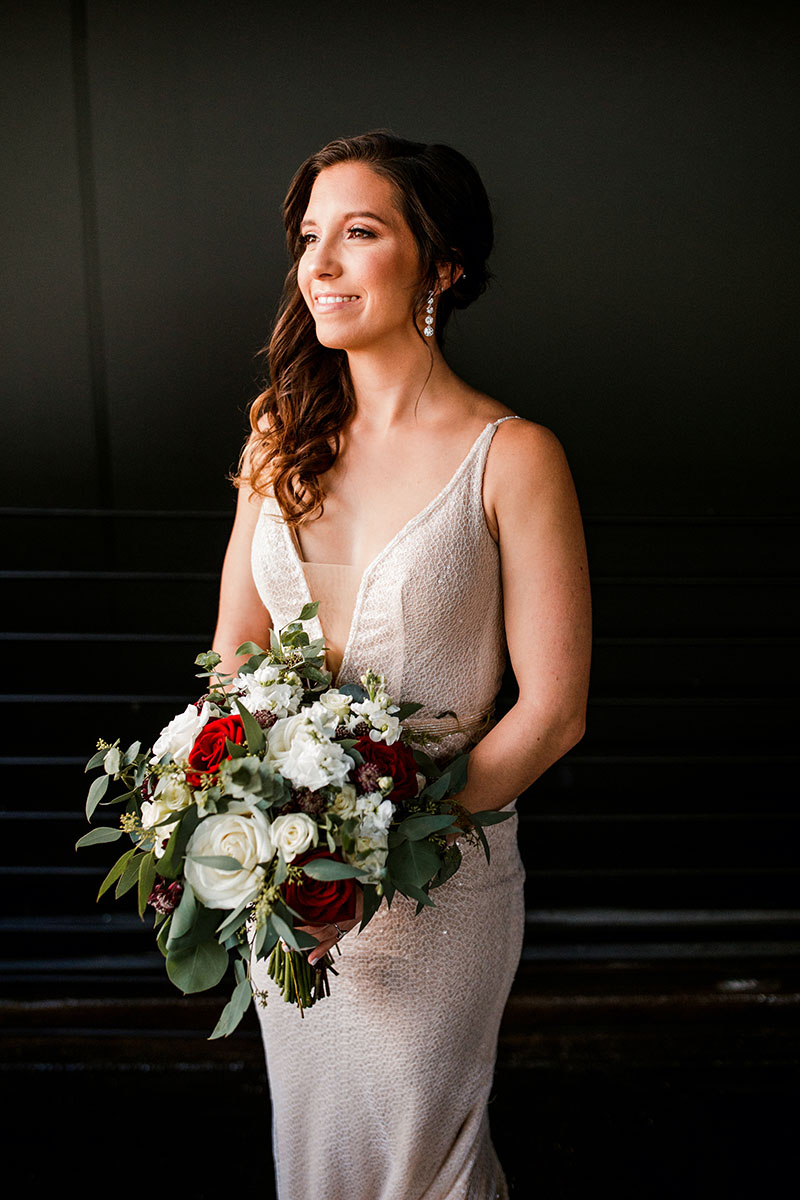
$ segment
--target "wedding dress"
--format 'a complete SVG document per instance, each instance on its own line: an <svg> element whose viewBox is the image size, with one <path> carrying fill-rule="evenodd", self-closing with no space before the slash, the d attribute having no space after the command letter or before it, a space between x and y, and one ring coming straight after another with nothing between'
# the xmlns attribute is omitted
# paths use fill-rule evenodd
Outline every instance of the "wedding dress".
<svg viewBox="0 0 800 1200"><path fill-rule="evenodd" d="M390 910L384 903L363 932L352 931L343 938L329 997L304 1014L282 1001L261 963L254 972L256 985L269 993L268 1004L259 1008L273 1108L273 1147L279 1200L505 1200L508 1188L490 1138L487 1114L500 1021L521 953L524 919L522 865L517 847L517 815L487 830L492 855L489 866L481 849L462 842L463 864L455 876L431 895L436 904L415 917L416 903L396 895ZM426 735L436 731L440 739L424 746L433 758L448 758L486 734L506 660L498 547L488 531L481 497L484 467L494 432L508 416L486 425L448 484L370 563L358 584L344 573L328 575L328 608L341 632L342 591L356 598L336 683L357 682L369 667L384 673L388 692L394 699L413 699L425 706L411 721ZM289 622L311 598L309 582L326 587L326 572L305 570L296 543L273 498L265 499L253 538L252 565L255 583L277 629ZM306 625L311 638L324 636L319 616Z"/></svg>

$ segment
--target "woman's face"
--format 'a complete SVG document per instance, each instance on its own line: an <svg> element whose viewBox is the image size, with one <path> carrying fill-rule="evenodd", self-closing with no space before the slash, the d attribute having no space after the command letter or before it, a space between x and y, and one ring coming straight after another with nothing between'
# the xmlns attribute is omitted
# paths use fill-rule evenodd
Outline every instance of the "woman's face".
<svg viewBox="0 0 800 1200"><path fill-rule="evenodd" d="M302 254L298 266L298 285L315 321L318 340L326 347L351 351L379 348L387 351L398 348L406 338L419 342L413 323L413 300L423 274L416 241L397 207L393 184L361 163L342 163L323 169L315 180L301 227Z"/></svg>

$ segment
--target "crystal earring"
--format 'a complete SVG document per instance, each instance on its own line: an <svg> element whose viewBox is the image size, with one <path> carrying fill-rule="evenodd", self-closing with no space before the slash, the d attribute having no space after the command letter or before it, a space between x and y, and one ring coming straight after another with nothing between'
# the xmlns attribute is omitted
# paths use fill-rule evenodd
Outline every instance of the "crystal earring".
<svg viewBox="0 0 800 1200"><path fill-rule="evenodd" d="M428 297L426 309L425 326L423 331L425 336L430 337L434 335L434 302L434 292L431 290Z"/></svg>

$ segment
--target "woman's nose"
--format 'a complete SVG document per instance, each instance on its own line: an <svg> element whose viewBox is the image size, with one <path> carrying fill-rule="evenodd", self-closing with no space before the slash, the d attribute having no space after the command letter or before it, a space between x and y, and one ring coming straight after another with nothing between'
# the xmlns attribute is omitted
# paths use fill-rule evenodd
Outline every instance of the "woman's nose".
<svg viewBox="0 0 800 1200"><path fill-rule="evenodd" d="M314 278L333 277L339 273L340 266L334 245L328 240L322 239L312 247L308 256L310 273Z"/></svg>

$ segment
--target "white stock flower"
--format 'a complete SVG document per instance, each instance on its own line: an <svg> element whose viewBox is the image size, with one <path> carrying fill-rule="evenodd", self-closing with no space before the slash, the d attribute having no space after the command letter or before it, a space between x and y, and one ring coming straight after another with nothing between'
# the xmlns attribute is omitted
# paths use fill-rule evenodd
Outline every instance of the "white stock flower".
<svg viewBox="0 0 800 1200"><path fill-rule="evenodd" d="M318 829L315 821L305 813L291 813L278 816L271 824L271 837L276 850L281 851L286 862L290 862L298 855L303 853L318 841Z"/></svg>
<svg viewBox="0 0 800 1200"><path fill-rule="evenodd" d="M183 713L176 716L163 728L159 737L153 745L152 762L159 762L168 752L175 762L185 763L198 735L212 715L211 708L206 700L199 713L194 704L189 704Z"/></svg>
<svg viewBox="0 0 800 1200"><path fill-rule="evenodd" d="M272 712L281 720L297 712L302 699L302 688L295 673L291 673L294 679L282 678L282 669L276 665L264 663L252 673L238 675L234 681L235 690L244 693L241 699L250 712Z"/></svg>
<svg viewBox="0 0 800 1200"><path fill-rule="evenodd" d="M383 741L387 744L393 744L400 735L400 721L393 713L399 711L398 706L389 704L387 708L375 701L366 700L352 705L353 711L360 714L362 718L372 726L369 735L372 741ZM384 694L383 699L389 700Z"/></svg>
<svg viewBox="0 0 800 1200"><path fill-rule="evenodd" d="M269 732L267 756L277 771L297 787L306 787L317 790L329 785L340 787L345 783L353 763L342 747L331 739L338 719L320 703L316 702L298 714L277 721Z"/></svg>
<svg viewBox="0 0 800 1200"><path fill-rule="evenodd" d="M260 864L269 861L275 853L269 823L261 810L246 803L233 805L228 813L210 815L202 820L188 842L186 853L185 876L197 897L207 908L232 910L239 906L263 881L266 872ZM229 856L241 863L241 869L225 870L195 861L196 857Z"/></svg>

